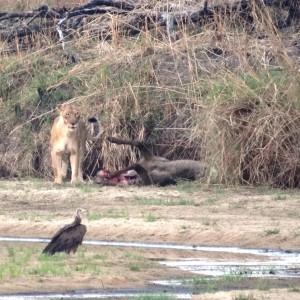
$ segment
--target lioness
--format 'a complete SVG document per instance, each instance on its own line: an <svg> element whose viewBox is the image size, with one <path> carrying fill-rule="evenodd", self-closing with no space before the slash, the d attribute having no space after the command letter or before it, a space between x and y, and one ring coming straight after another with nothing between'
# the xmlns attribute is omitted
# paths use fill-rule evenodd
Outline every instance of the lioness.
<svg viewBox="0 0 300 300"><path fill-rule="evenodd" d="M74 184L79 182L83 182L83 177L82 166L87 139L96 140L100 137L101 132L99 131L98 135L94 137L88 137L88 132L86 124L82 121L80 111L76 105L70 104L62 104L57 107L59 114L55 119L52 127L50 143L51 149L52 166L54 175L54 182L60 185L67 174L69 159L70 156L71 170L71 183ZM91 118L88 122L98 122L95 118ZM94 130L94 124L92 126Z"/></svg>

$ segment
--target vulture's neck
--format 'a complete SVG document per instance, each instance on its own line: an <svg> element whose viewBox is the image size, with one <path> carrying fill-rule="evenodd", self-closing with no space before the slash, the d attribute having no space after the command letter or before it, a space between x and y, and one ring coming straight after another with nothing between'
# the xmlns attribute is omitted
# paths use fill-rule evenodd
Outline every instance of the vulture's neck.
<svg viewBox="0 0 300 300"><path fill-rule="evenodd" d="M79 225L81 222L81 217L77 215L75 217L74 223L73 221L74 225Z"/></svg>

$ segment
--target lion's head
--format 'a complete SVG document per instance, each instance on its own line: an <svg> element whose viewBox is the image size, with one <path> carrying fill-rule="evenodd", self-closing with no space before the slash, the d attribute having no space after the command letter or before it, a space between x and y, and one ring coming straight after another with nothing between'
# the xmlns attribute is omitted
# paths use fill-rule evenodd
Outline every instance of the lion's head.
<svg viewBox="0 0 300 300"><path fill-rule="evenodd" d="M75 130L78 126L81 116L79 110L77 106L70 104L62 104L57 107L61 117L63 118L64 122L71 131Z"/></svg>

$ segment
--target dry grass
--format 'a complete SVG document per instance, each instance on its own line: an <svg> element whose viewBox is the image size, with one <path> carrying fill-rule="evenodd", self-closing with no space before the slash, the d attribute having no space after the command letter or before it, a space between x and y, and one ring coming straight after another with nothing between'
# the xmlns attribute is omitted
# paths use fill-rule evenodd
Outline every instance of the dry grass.
<svg viewBox="0 0 300 300"><path fill-rule="evenodd" d="M85 4L87 2L83 0L66 0L62 2L63 1L55 0L20 0L12 1L0 0L0 10L3 11L27 11L38 8L39 7L45 4L46 4L52 7L63 7L61 6L69 7L73 7L79 5Z"/></svg>
<svg viewBox="0 0 300 300"><path fill-rule="evenodd" d="M299 187L300 160L299 153L300 140L298 128L300 124L299 103L300 80L298 59L295 53L300 34L294 27L280 31L273 26L274 10L261 11L253 7L254 25L250 26L237 17L225 17L220 14L215 16L215 21L201 29L193 24L182 25L177 32L178 40L171 42L163 28L158 27L133 37L123 36L122 29L131 17L102 16L89 21L81 32L72 32L76 39L69 39L66 45L69 52L76 57L78 63L72 64L64 59L62 50L56 39L48 35L36 36L30 50L24 50L16 44L16 55L7 55L6 49L13 46L2 43L2 59L0 63L1 82L0 93L3 103L1 113L0 127L3 144L0 153L0 175L31 175L51 178L49 158L48 137L51 123L55 115L52 111L58 103L70 100L82 105L85 115L95 115L100 118L104 129L103 140L90 151L86 160L86 173L91 174L102 165L111 169L119 168L137 159L137 154L128 147L112 145L105 141L105 135L115 135L125 138L146 140L152 145L155 153L170 158L191 158L204 160L217 168L220 182L248 182L252 184L268 184L283 187ZM110 41L98 40L98 29L105 21L108 25ZM22 1L29 7L29 1Z"/></svg>

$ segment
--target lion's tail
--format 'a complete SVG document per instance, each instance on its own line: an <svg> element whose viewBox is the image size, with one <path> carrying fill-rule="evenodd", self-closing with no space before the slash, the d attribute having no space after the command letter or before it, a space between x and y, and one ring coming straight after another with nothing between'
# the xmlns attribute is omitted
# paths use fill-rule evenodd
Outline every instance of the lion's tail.
<svg viewBox="0 0 300 300"><path fill-rule="evenodd" d="M89 134L88 135L88 140L95 141L99 139L102 133L101 126L100 122L94 117L92 117L88 119L88 124L87 126ZM95 132L97 132L97 135L95 135Z"/></svg>

